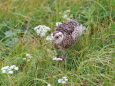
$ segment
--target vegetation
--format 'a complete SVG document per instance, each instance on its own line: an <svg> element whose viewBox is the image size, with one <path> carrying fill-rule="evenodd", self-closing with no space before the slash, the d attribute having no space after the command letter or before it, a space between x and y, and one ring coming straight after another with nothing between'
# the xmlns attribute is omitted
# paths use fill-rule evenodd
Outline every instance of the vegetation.
<svg viewBox="0 0 115 86"><path fill-rule="evenodd" d="M115 33L115 14L114 10L115 0L0 0L0 68L7 66L16 65L19 69L12 74L8 74L4 73L0 70L0 86L46 86L49 84L52 86L114 86L115 84L115 39L114 41ZM51 42L46 40L46 36L50 34L54 30L56 22L65 22L66 20L62 18L64 11L69 10L71 12L67 15L72 19L74 19L83 24L86 28L85 32L77 43L68 50L68 55L65 61L55 61L51 59L55 56L55 50L52 45ZM39 25L46 25L52 29L47 33L45 37L38 37L33 29L35 27ZM62 78L62 77L66 76L68 80L65 84L58 83L58 79Z"/></svg>

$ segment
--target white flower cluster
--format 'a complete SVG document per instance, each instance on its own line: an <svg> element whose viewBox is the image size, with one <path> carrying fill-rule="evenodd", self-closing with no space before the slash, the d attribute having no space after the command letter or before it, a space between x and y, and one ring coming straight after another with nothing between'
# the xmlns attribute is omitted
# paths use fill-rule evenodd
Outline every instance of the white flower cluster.
<svg viewBox="0 0 115 86"><path fill-rule="evenodd" d="M54 56L53 60L58 61L62 61L64 59L55 57Z"/></svg>
<svg viewBox="0 0 115 86"><path fill-rule="evenodd" d="M67 77L63 77L59 79L58 78L58 83L60 83L64 84L68 81Z"/></svg>
<svg viewBox="0 0 115 86"><path fill-rule="evenodd" d="M63 17L62 15L63 19L64 19L68 21L71 19L67 16L70 14L70 10L66 10L65 12L64 10Z"/></svg>
<svg viewBox="0 0 115 86"><path fill-rule="evenodd" d="M28 52L26 55L27 58L23 58L23 60L25 60L29 61L33 58Z"/></svg>
<svg viewBox="0 0 115 86"><path fill-rule="evenodd" d="M34 30L36 31L37 35L42 36L40 37L45 36L46 32L50 31L50 28L44 25L39 25L35 27Z"/></svg>
<svg viewBox="0 0 115 86"><path fill-rule="evenodd" d="M30 59L33 57L31 55L27 53L26 56L27 57Z"/></svg>
<svg viewBox="0 0 115 86"><path fill-rule="evenodd" d="M63 23L60 22L56 22L56 26L58 26Z"/></svg>
<svg viewBox="0 0 115 86"><path fill-rule="evenodd" d="M9 74L13 74L16 69L16 72L19 68L17 66L13 65L9 66L6 66L1 68L3 74L4 73Z"/></svg>
<svg viewBox="0 0 115 86"><path fill-rule="evenodd" d="M52 86L49 84L47 84L47 86Z"/></svg>

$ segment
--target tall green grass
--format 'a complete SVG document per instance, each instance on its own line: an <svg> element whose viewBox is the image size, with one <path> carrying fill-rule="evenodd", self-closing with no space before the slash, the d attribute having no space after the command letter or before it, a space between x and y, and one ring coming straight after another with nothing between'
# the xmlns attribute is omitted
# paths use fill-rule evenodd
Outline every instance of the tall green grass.
<svg viewBox="0 0 115 86"><path fill-rule="evenodd" d="M19 67L18 71L11 75L3 74L0 70L0 86L46 86L49 82L53 86L115 86L115 39L114 41L115 33L115 22L114 24L115 18L115 14L114 10L115 0L1 0L0 3L0 68L9 65L13 64ZM36 33L33 30L34 27L38 25L43 25L50 26L51 30L49 34L54 30L56 22L64 22L63 18L61 13L69 9L71 18L76 20L81 23L86 27L86 30L79 41L68 50L68 55L65 61L61 62L53 61L52 58L54 53L54 49L52 46L51 42L45 40L45 37L39 38L36 37ZM58 83L58 79L64 76L67 77L69 81L63 85ZM5 31L11 30L15 33L9 37L5 37ZM27 53L31 54L33 58L29 61L24 59ZM26 27L26 31L22 30L23 25ZM13 38L17 38L18 41L12 41Z"/></svg>

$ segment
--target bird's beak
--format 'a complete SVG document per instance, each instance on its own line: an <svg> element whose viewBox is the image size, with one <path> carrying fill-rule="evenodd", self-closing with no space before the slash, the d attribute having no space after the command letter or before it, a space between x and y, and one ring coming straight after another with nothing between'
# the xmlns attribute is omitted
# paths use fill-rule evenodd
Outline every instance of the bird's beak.
<svg viewBox="0 0 115 86"><path fill-rule="evenodd" d="M54 37L52 32L51 37L51 39L54 40Z"/></svg>

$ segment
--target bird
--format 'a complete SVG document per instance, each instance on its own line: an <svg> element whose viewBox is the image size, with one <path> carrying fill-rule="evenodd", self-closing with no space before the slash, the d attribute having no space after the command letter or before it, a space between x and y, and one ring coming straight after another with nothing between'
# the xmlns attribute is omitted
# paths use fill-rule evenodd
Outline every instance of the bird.
<svg viewBox="0 0 115 86"><path fill-rule="evenodd" d="M77 42L80 37L83 33L83 32L85 29L85 27L81 24L74 20L70 20L68 21L63 23L56 27L54 31L53 31L51 35L52 39L52 43L57 52L61 52L62 55L60 56L58 55L60 59L61 57L64 61L67 54L67 52L66 52L69 47L70 47Z"/></svg>

